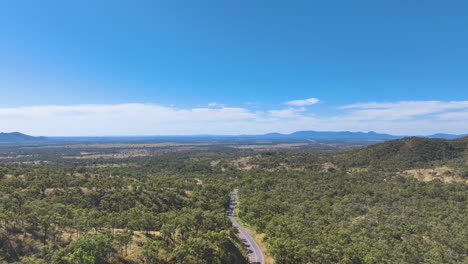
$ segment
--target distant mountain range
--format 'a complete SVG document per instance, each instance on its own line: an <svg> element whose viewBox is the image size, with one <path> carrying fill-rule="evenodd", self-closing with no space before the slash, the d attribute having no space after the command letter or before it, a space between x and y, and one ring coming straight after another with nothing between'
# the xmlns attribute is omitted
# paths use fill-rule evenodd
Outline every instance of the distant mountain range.
<svg viewBox="0 0 468 264"><path fill-rule="evenodd" d="M369 143L376 142L380 142L395 139L403 138L405 136L398 136L387 134L372 132L358 132L342 131L338 132L326 131L299 131L289 134L271 133L260 135L240 135L236 136L230 135L198 135L176 136L126 136L118 137L35 137L18 132L6 133L0 133L0 143L36 143L40 144L55 143L53 144L71 142L75 143L84 142L100 142L145 141L183 140L184 141L192 139L199 141L202 140L222 140L224 141L255 140L286 141L324 141L329 142L333 141L346 142L365 142ZM451 139L467 136L468 134L461 135L443 134L442 133L419 137Z"/></svg>
<svg viewBox="0 0 468 264"><path fill-rule="evenodd" d="M0 132L0 142L19 142L36 141L40 141L46 139L43 137L37 137L31 136L17 132L7 133Z"/></svg>
<svg viewBox="0 0 468 264"><path fill-rule="evenodd" d="M263 135L261 137L274 138L290 138L299 139L322 140L382 140L382 141L394 139L401 138L401 136L397 136L386 134L377 133L372 131L370 132L358 132L342 131L338 132L326 131L300 131L289 134L272 133Z"/></svg>
<svg viewBox="0 0 468 264"><path fill-rule="evenodd" d="M289 134L271 133L263 135L261 137L282 138L293 138L323 140L380 140L384 141L389 140L403 138L409 136L398 136L387 134L381 133L377 133L373 131L367 132L359 132L341 131L337 132L329 131L300 131ZM468 134L459 135L438 133L438 134L429 135L423 136L421 135L417 137L435 138L452 139L461 137L468 136Z"/></svg>

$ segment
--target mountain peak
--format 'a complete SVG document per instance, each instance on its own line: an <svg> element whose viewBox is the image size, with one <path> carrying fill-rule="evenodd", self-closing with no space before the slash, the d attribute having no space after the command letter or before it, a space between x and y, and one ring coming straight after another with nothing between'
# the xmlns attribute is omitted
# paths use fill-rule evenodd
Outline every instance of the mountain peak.
<svg viewBox="0 0 468 264"><path fill-rule="evenodd" d="M0 132L0 142L18 142L35 140L36 138L36 137L28 135L18 132Z"/></svg>

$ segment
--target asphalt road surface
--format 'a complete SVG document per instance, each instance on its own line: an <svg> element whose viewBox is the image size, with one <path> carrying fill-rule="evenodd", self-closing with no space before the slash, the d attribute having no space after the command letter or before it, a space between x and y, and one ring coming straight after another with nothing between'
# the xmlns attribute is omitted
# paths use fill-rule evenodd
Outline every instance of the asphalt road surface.
<svg viewBox="0 0 468 264"><path fill-rule="evenodd" d="M234 191L231 196L230 204L228 209L226 213L230 219L232 223L232 225L236 227L239 231L239 236L244 243L248 250L248 256L251 264L264 264L264 259L262 251L258 245L249 233L237 222L234 217L234 210L236 205L237 191Z"/></svg>

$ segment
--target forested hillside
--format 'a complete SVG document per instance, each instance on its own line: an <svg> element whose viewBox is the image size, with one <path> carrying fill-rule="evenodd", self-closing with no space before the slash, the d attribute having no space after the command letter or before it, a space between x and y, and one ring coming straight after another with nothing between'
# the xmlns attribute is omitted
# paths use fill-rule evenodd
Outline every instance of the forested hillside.
<svg viewBox="0 0 468 264"><path fill-rule="evenodd" d="M389 170L406 169L421 166L426 166L434 161L446 161L467 156L468 137L450 140L409 137L385 142L337 155L336 162L348 167L371 167L379 169Z"/></svg>
<svg viewBox="0 0 468 264"><path fill-rule="evenodd" d="M424 183L407 177L366 172L346 173L340 170L332 172L306 171L280 171L265 173L254 171L244 174L240 196L242 207L239 215L258 231L266 233L266 240L277 263L467 263L468 232L466 227L468 223L467 195L468 187L463 183L446 184L439 182Z"/></svg>
<svg viewBox="0 0 468 264"><path fill-rule="evenodd" d="M277 263L468 263L468 195L467 137L455 140L408 138L397 140L336 154L292 153L288 154L278 153L263 156L257 164L265 169L248 170L243 173L240 197L242 204L240 215L248 223L254 225L257 231L266 233L266 240ZM450 164L450 175L435 175L431 181L423 181L401 171L416 168L428 168ZM458 180L446 184L441 180L446 176Z"/></svg>

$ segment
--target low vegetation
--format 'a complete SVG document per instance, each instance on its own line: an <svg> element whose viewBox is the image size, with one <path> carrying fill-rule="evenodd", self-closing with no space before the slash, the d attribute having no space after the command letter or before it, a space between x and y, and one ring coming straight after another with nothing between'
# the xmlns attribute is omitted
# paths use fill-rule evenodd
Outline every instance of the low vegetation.
<svg viewBox="0 0 468 264"><path fill-rule="evenodd" d="M149 156L107 157L93 156L120 153L123 149L97 145L84 148L52 147L7 148L1 151L0 177L0 263L248 263L246 252L224 212L233 189L239 189L238 217L258 234L271 257L268 261L279 264L300 263L468 263L468 189L467 138L452 140L407 138L342 152L319 151L315 148L279 149L248 148L244 149L216 146L161 151L148 148ZM80 156L79 160L64 156Z"/></svg>
<svg viewBox="0 0 468 264"><path fill-rule="evenodd" d="M225 216L225 205L232 189L231 186L206 179L200 174L204 168L211 167L204 162L176 156L165 156L142 159L134 162L138 165L129 167L97 166L90 167L76 161L75 165L55 164L29 165L21 164L2 164L0 171L0 262L51 263L246 263L245 257L229 221Z"/></svg>

